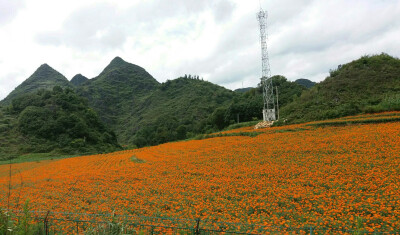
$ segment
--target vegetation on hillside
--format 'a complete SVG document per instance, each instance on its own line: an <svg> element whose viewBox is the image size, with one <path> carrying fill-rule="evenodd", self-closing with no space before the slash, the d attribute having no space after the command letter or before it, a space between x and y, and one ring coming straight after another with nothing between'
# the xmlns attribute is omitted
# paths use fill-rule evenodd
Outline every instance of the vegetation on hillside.
<svg viewBox="0 0 400 235"><path fill-rule="evenodd" d="M67 78L66 78L60 73L55 70L48 65L47 64L43 64L27 79L14 89L5 99L0 102L0 104L6 105L10 104L13 99L26 94L35 92L41 89L45 89L50 90L55 86L59 86L63 88L72 87Z"/></svg>
<svg viewBox="0 0 400 235"><path fill-rule="evenodd" d="M298 85L303 85L304 87L309 88L313 87L316 83L307 79L301 78L296 80L295 79L295 83L300 84Z"/></svg>
<svg viewBox="0 0 400 235"><path fill-rule="evenodd" d="M243 93L251 90L252 89L254 88L252 87L247 87L245 88L240 88L233 90L236 92Z"/></svg>
<svg viewBox="0 0 400 235"><path fill-rule="evenodd" d="M207 131L218 130L209 121L209 117L217 107L224 107L230 104L235 96L234 92L209 82L204 81L197 76L188 75L160 84L144 69L136 65L126 62L117 56L104 70L99 76L86 82L77 88L77 93L87 98L90 106L96 110L103 121L115 131L121 144L132 146L140 146L153 145L187 138Z"/></svg>
<svg viewBox="0 0 400 235"><path fill-rule="evenodd" d="M69 88L63 89L57 85L52 91L46 90L41 90L37 92L24 95L12 100L12 104L7 109L2 111L1 126L4 130L0 133L0 138L6 141L2 143L3 153L3 158L10 154L17 155L25 153L41 153L52 152L56 154L75 154L96 153L117 150L119 147L114 132L110 131L100 120L95 112L89 108L85 99L76 95L73 90Z"/></svg>
<svg viewBox="0 0 400 235"><path fill-rule="evenodd" d="M79 86L88 81L89 79L81 74L79 74L75 75L71 80L70 83L74 85L75 86Z"/></svg>
<svg viewBox="0 0 400 235"><path fill-rule="evenodd" d="M137 132L132 142L138 146L153 145L195 136L195 134L215 131L219 130L215 126L210 117L215 110L220 107L227 107L237 95L232 91L206 81L201 80L196 76L189 76L185 77L181 77L161 84L151 95L147 97L139 108L139 112L137 117L132 117L129 126L132 130L127 130L126 134Z"/></svg>
<svg viewBox="0 0 400 235"><path fill-rule="evenodd" d="M154 145L193 137L199 134L216 132L236 123L262 119L263 100L261 87L254 88L244 92L234 92L209 82L204 81L197 76L188 75L160 84L144 69L136 65L126 62L117 56L95 79L88 79L81 75L76 75L69 84L66 78L46 65L42 65L36 72L7 97L3 103L10 104L12 99L24 94L28 94L42 88L48 89L52 85L60 83L64 86L74 88L78 95L87 98L89 106L97 113L106 126L115 132L119 143L128 147ZM299 79L294 82L288 81L285 77L277 75L273 77L274 93L278 87L280 117L291 122L300 122L333 118L365 112L374 112L400 109L400 71L399 60L384 54L374 56L365 56L360 59L330 71L330 76L324 81L312 87L313 83L306 79ZM5 124L11 126L17 122L9 114L3 122L8 122L0 125L3 129ZM33 112L35 108L29 108L27 112Z"/></svg>
<svg viewBox="0 0 400 235"><path fill-rule="evenodd" d="M236 96L229 106L217 108L210 117L211 122L220 130L236 122L244 122L262 119L263 99L263 94L262 87L259 86L238 96ZM280 107L283 107L290 103L299 97L306 88L294 82L289 81L283 76L277 75L272 77L272 81L274 88L274 92L276 95L276 87L278 90L278 102Z"/></svg>
<svg viewBox="0 0 400 235"><path fill-rule="evenodd" d="M125 130L127 121L130 117L137 116L138 108L143 102L144 98L150 94L159 84L147 71L140 67L126 62L119 57L116 57L97 77L89 80L77 88L77 94L78 94L88 99L88 103L95 111L99 113L100 118L116 132L121 143L126 143L125 139L121 137L121 132Z"/></svg>
<svg viewBox="0 0 400 235"><path fill-rule="evenodd" d="M323 81L302 94L300 98L296 99L281 110L282 116L290 122L300 122L333 118L346 116L366 112L376 112L392 110L400 110L400 59L392 57L386 54L382 53L383 54L371 56L364 56L359 59L344 65L340 65L335 69L330 71L330 76Z"/></svg>

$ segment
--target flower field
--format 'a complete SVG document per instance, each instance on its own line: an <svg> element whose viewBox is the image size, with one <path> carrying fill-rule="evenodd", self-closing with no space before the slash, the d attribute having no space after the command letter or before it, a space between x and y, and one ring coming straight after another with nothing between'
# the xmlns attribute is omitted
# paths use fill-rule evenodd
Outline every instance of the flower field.
<svg viewBox="0 0 400 235"><path fill-rule="evenodd" d="M230 136L170 143L157 146L100 155L77 157L40 163L21 163L12 165L10 207L19 210L27 199L34 210L79 213L109 213L194 219L199 218L212 221L223 221L271 226L294 227L310 226L330 228L357 229L361 227L368 231L400 232L400 122L389 122L339 126L316 126L301 124L257 130L263 132L255 137L243 136ZM0 170L0 207L7 209L9 176L9 165L1 165ZM373 118L379 119L383 115L354 116L350 120ZM399 117L399 113L392 112L389 117ZM239 131L255 131L250 128L243 128Z"/></svg>

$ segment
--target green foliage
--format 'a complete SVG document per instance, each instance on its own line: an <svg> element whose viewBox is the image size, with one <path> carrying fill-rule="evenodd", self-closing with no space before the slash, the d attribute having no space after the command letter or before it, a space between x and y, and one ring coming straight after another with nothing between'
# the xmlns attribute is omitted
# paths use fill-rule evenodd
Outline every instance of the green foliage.
<svg viewBox="0 0 400 235"><path fill-rule="evenodd" d="M70 88L63 90L60 86L55 86L52 91L46 90L41 90L35 93L25 95L15 98L9 108L9 112L12 120L12 124L6 134L10 134L18 139L25 139L18 144L18 148L8 152L15 154L19 154L27 152L46 153L52 152L56 155L65 154L78 154L104 152L118 149L118 145L115 134L111 131L102 123L97 115L93 110L89 108L85 99L76 95ZM10 142L2 147L11 148L14 144ZM0 133L0 139L6 139L7 137Z"/></svg>
<svg viewBox="0 0 400 235"><path fill-rule="evenodd" d="M27 79L10 93L4 100L0 102L0 104L8 105L15 98L22 96L26 94L35 92L42 89L49 90L56 86L61 86L59 87L65 88L72 87L67 78L66 78L61 74L46 64L43 64Z"/></svg>
<svg viewBox="0 0 400 235"><path fill-rule="evenodd" d="M116 131L120 142L124 144L133 144L139 147L150 145L154 145L187 138L194 133L200 133L205 132L212 127L208 122L209 117L217 107L226 106L234 99L235 93L224 88L202 80L195 76L188 75L187 78L182 77L158 85L144 93L140 91L134 92L133 98L126 99L116 103L115 106L118 106L118 115L112 117L108 115L102 118L106 119L110 118L109 122ZM107 107L106 105L103 111L98 112L101 114L106 113Z"/></svg>
<svg viewBox="0 0 400 235"><path fill-rule="evenodd" d="M316 83L311 81L307 79L302 78L300 79L295 80L295 84L296 83L305 87L309 89L310 88L314 86L315 86Z"/></svg>
<svg viewBox="0 0 400 235"><path fill-rule="evenodd" d="M388 117L388 118L371 119L355 120L347 120L329 121L319 122L307 124L309 126L323 127L326 126L342 126L358 124L362 124L379 123L398 122L400 122L400 118L398 117L392 118Z"/></svg>
<svg viewBox="0 0 400 235"><path fill-rule="evenodd" d="M382 54L373 56L364 56L359 59L344 65L340 65L335 69L330 71L330 76L323 81L302 94L298 99L281 109L281 116L287 119L288 123L301 122L334 118L357 114L365 112L379 112L400 109L400 100L398 96L400 92L400 60L383 53Z"/></svg>
<svg viewBox="0 0 400 235"><path fill-rule="evenodd" d="M9 215L5 210L4 212L1 208L0 211L0 234L7 234L7 233L9 226Z"/></svg>
<svg viewBox="0 0 400 235"><path fill-rule="evenodd" d="M212 138L221 137L225 137L242 136L255 137L263 133L261 132L236 132L234 133L223 133L205 134L200 134L192 138L192 139L199 140Z"/></svg>
<svg viewBox="0 0 400 235"><path fill-rule="evenodd" d="M225 132L227 130L238 129L238 128L254 126L261 121L259 120L254 120L256 121L251 121L238 123L232 124L225 128L224 127Z"/></svg>
<svg viewBox="0 0 400 235"><path fill-rule="evenodd" d="M40 223L35 223L30 211L29 200L25 202L23 207L22 214L18 216L13 213L12 212L0 209L0 234L20 235L24 235L43 234L43 232L41 228Z"/></svg>
<svg viewBox="0 0 400 235"><path fill-rule="evenodd" d="M245 88L241 88L234 90L235 92L244 93L251 90L252 89L254 88L252 87L247 87Z"/></svg>
<svg viewBox="0 0 400 235"><path fill-rule="evenodd" d="M79 155L69 155L71 154L65 155L55 152L50 152L48 153L37 153L17 154L11 155L12 158L10 160L10 155L3 155L3 157L0 157L0 165L5 164L13 163L32 162L38 162L48 160L52 160L75 157Z"/></svg>
<svg viewBox="0 0 400 235"><path fill-rule="evenodd" d="M127 129L130 130L129 134L131 137L134 133L129 124L133 116L137 116L145 104L143 102L148 95L157 88L158 82L148 73L141 67L126 62L117 56L96 78L91 79L77 87L77 94L87 98L89 104L94 110L100 114L100 118L112 129L117 133L120 142L124 144L130 144L127 140L128 134L123 134Z"/></svg>
<svg viewBox="0 0 400 235"><path fill-rule="evenodd" d="M210 122L214 124L220 130L222 129L230 123L227 122L227 118L225 117L226 109L222 108L217 108L212 114L210 118Z"/></svg>
<svg viewBox="0 0 400 235"><path fill-rule="evenodd" d="M79 86L83 84L89 80L88 78L80 74L75 75L71 80L70 83L75 86Z"/></svg>
<svg viewBox="0 0 400 235"><path fill-rule="evenodd" d="M210 118L210 123L218 129L220 130L236 122L247 122L262 119L263 99L263 91L261 86L250 90L238 96L236 96L229 106L214 111ZM298 98L306 88L305 87L294 82L289 81L283 76L277 75L272 77L272 81L274 88L275 96L276 94L276 86L278 89L278 102L280 107L282 107Z"/></svg>

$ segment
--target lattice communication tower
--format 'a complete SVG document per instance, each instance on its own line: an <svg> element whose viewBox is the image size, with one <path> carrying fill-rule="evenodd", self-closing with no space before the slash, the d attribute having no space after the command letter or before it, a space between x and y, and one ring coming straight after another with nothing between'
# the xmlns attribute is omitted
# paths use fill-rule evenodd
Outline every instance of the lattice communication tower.
<svg viewBox="0 0 400 235"><path fill-rule="evenodd" d="M270 69L268 53L267 42L267 12L262 10L261 8L257 15L258 23L259 21L260 31L261 52L262 58L262 70L261 85L263 89L263 95L264 105L262 113L263 113L263 121L272 121L276 120L275 109L274 97L273 88Z"/></svg>

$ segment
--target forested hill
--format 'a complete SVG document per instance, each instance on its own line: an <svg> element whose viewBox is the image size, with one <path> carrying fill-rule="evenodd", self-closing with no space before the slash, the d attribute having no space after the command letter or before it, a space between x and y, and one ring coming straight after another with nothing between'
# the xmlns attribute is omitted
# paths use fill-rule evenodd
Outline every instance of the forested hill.
<svg viewBox="0 0 400 235"><path fill-rule="evenodd" d="M10 104L13 99L21 95L37 91L41 89L47 89L51 90L55 86L59 86L63 88L71 87L71 85L66 77L46 64L43 64L27 79L14 89L5 99L0 102L0 104L6 105Z"/></svg>
<svg viewBox="0 0 400 235"><path fill-rule="evenodd" d="M75 86L79 86L88 81L89 79L81 74L78 74L76 75L72 78L70 82Z"/></svg>
<svg viewBox="0 0 400 235"><path fill-rule="evenodd" d="M126 62L119 57L115 57L110 63L97 77L89 80L77 88L77 93L82 96L87 98L90 106L94 108L99 114L102 120L106 122L113 129L118 133L124 124L123 121L126 115L136 115L137 108L144 99L144 97L156 89L159 84L146 70L136 65Z"/></svg>
<svg viewBox="0 0 400 235"><path fill-rule="evenodd" d="M307 79L301 78L296 80L295 79L295 83L300 84L298 85L303 85L304 87L309 88L313 87L316 83Z"/></svg>
<svg viewBox="0 0 400 235"><path fill-rule="evenodd" d="M289 122L300 122L333 118L365 112L375 112L389 110L400 110L400 60L383 53L382 54L371 56L364 56L359 59L344 65L340 65L335 69L330 71L330 76L326 78L323 82L317 84L293 102L281 109L282 116L288 119Z"/></svg>
<svg viewBox="0 0 400 235"><path fill-rule="evenodd" d="M261 86L250 90L244 93L236 92L237 96L231 102L228 106L220 107L215 110L210 118L213 125L222 130L225 127L238 121L243 122L262 119L263 99L263 91ZM278 89L278 99L279 107L283 107L297 99L307 88L294 82L289 81L286 77L279 75L271 76L274 89L275 96Z"/></svg>
<svg viewBox="0 0 400 235"><path fill-rule="evenodd" d="M75 94L71 88L63 89L57 85L52 91L48 90L40 90L36 92L22 95L12 100L12 105L6 108L0 109L0 138L1 142L0 149L0 160L5 157L14 156L25 153L46 153L51 152L55 155L60 154L79 154L98 153L112 151L120 149L114 132L101 122L98 116L93 110L89 108L85 99Z"/></svg>
<svg viewBox="0 0 400 235"><path fill-rule="evenodd" d="M127 128L121 136L126 136L128 142L132 142L139 146L156 144L179 139L185 139L199 133L203 133L208 130L213 129L213 123L210 122L209 118L216 108L228 106L238 95L235 92L209 82L201 80L198 76L182 77L163 83L148 96L137 109L137 115L132 115L127 118ZM128 133L136 133L133 139Z"/></svg>

